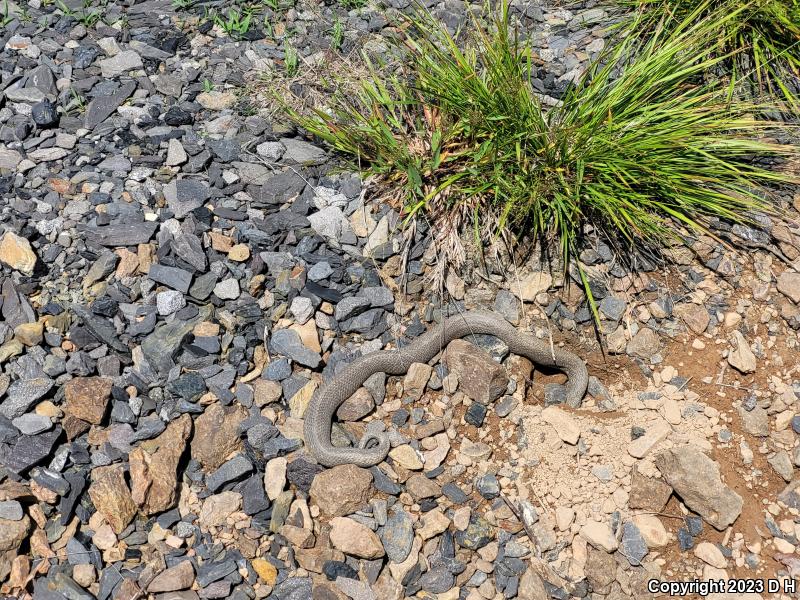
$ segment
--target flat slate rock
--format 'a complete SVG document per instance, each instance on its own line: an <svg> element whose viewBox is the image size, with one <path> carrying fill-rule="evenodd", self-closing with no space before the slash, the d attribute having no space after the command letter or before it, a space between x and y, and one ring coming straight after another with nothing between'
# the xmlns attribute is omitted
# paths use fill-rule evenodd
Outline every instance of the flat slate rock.
<svg viewBox="0 0 800 600"><path fill-rule="evenodd" d="M148 242L152 237L159 226L157 222L143 222L139 223L132 223L114 224L102 226L86 226L78 228L83 230L87 236L101 245L109 247L117 247L137 245Z"/></svg>
<svg viewBox="0 0 800 600"><path fill-rule="evenodd" d="M119 88L115 93L104 96L97 96L87 105L84 121L84 126L88 129L92 130L114 113L117 109L136 89L136 82L130 81L123 84Z"/></svg>

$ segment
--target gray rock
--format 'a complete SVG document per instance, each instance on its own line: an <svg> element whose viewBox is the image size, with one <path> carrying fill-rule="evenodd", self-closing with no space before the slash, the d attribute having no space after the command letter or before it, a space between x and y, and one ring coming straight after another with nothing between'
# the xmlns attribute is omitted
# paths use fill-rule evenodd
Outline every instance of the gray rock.
<svg viewBox="0 0 800 600"><path fill-rule="evenodd" d="M216 273L210 272L196 278L194 283L189 290L189 294L194 298L201 300L207 299L211 294L216 286L217 281L218 279Z"/></svg>
<svg viewBox="0 0 800 600"><path fill-rule="evenodd" d="M289 577L282 582L276 585L272 593L276 600L307 600L312 597L312 581L310 577Z"/></svg>
<svg viewBox="0 0 800 600"><path fill-rule="evenodd" d="M283 355L304 366L315 368L321 363L321 356L303 345L298 333L289 329L282 329L273 333L271 338L269 344L273 352Z"/></svg>
<svg viewBox="0 0 800 600"><path fill-rule="evenodd" d="M641 533L634 523L630 522L624 522L622 530L622 537L619 550L625 557L632 566L639 566L641 561L648 552L648 547Z"/></svg>
<svg viewBox="0 0 800 600"><path fill-rule="evenodd" d="M12 448L0 448L0 465L15 473L19 474L38 464L50 455L62 431L61 426L56 426L54 429L34 436L20 435Z"/></svg>
<svg viewBox="0 0 800 600"><path fill-rule="evenodd" d="M199 271L204 271L207 263L206 256L203 250L201 241L197 236L189 234L181 234L174 239L171 245L177 256Z"/></svg>
<svg viewBox="0 0 800 600"><path fill-rule="evenodd" d="M197 317L187 321L176 321L159 326L142 341L141 348L145 358L151 366L161 373L167 373L174 365L173 358L186 337L192 330L196 323L206 319L211 311L202 307Z"/></svg>
<svg viewBox="0 0 800 600"><path fill-rule="evenodd" d="M478 493L486 499L491 500L500 496L500 486L499 482L494 474L488 473L477 479L475 483Z"/></svg>
<svg viewBox="0 0 800 600"><path fill-rule="evenodd" d="M620 320L625 312L627 304L625 300L611 296L606 296L600 303L598 308L600 313L607 318L615 322Z"/></svg>
<svg viewBox="0 0 800 600"><path fill-rule="evenodd" d="M109 58L99 61L99 65L104 78L112 78L135 69L143 69L143 64L141 58L134 50L125 50Z"/></svg>
<svg viewBox="0 0 800 600"><path fill-rule="evenodd" d="M455 533L455 541L461 546L470 550L476 550L481 548L490 542L494 537L494 529L489 522L479 515L473 512L471 516L467 529Z"/></svg>
<svg viewBox="0 0 800 600"><path fill-rule="evenodd" d="M508 321L513 325L517 325L519 322L519 313L520 303L516 296L507 290L502 289L498 290L494 305L494 310L499 313Z"/></svg>
<svg viewBox="0 0 800 600"><path fill-rule="evenodd" d="M45 94L53 96L58 93L54 76L52 71L48 65L44 64L40 64L29 72L27 76L27 86L37 88Z"/></svg>
<svg viewBox="0 0 800 600"><path fill-rule="evenodd" d="M544 397L546 406L561 404L565 403L567 399L566 387L563 384L549 383L544 385Z"/></svg>
<svg viewBox="0 0 800 600"><path fill-rule="evenodd" d="M518 404L517 400L513 396L507 395L500 400L496 403L495 408L495 412L499 417L503 418L509 415Z"/></svg>
<svg viewBox="0 0 800 600"><path fill-rule="evenodd" d="M13 102L32 104L38 103L45 100L45 94L40 90L36 88L29 88L10 86L5 91L5 95L7 99Z"/></svg>
<svg viewBox="0 0 800 600"><path fill-rule="evenodd" d="M41 127L49 127L57 124L59 120L59 116L56 108L56 104L47 99L45 99L33 105L31 109L31 116L34 122Z"/></svg>
<svg viewBox="0 0 800 600"><path fill-rule="evenodd" d="M785 450L781 450L767 459L769 463L778 475L782 477L787 482L791 481L793 476L793 468L792 461L788 454Z"/></svg>
<svg viewBox="0 0 800 600"><path fill-rule="evenodd" d="M5 401L0 404L0 415L10 419L14 419L26 413L30 407L47 394L53 387L54 381L46 377L38 377L33 379L19 380L12 383L7 391L7 397Z"/></svg>
<svg viewBox="0 0 800 600"><path fill-rule="evenodd" d="M157 263L150 266L148 273L148 278L156 282L172 288L184 294L189 290L192 278L192 273L179 268L166 266Z"/></svg>
<svg viewBox="0 0 800 600"><path fill-rule="evenodd" d="M371 308L386 308L391 307L394 303L394 296L391 290L385 287L379 286L370 286L362 288L358 293L357 296L369 300Z"/></svg>
<svg viewBox="0 0 800 600"><path fill-rule="evenodd" d="M7 501L0 501L0 519L3 519L13 521L19 521L23 519L24 513L22 506L17 500L9 500Z"/></svg>
<svg viewBox="0 0 800 600"><path fill-rule="evenodd" d="M333 269L328 262L322 261L315 264L308 270L307 275L310 280L317 282L326 279L333 273Z"/></svg>
<svg viewBox="0 0 800 600"><path fill-rule="evenodd" d="M452 588L455 582L455 578L453 574L444 567L437 567L429 570L420 577L417 584L425 591L435 594L443 594Z"/></svg>
<svg viewBox="0 0 800 600"><path fill-rule="evenodd" d="M111 115L136 89L136 83L132 82L127 82L120 86L118 90L109 95L103 96L95 96L89 103L86 109L84 120L84 126L88 129L92 130ZM136 243L145 243L143 242L133 242Z"/></svg>
<svg viewBox="0 0 800 600"><path fill-rule="evenodd" d="M296 321L300 324L304 324L313 316L314 312L313 304L309 298L301 296L297 296L291 301L290 310Z"/></svg>
<svg viewBox="0 0 800 600"><path fill-rule="evenodd" d="M238 280L233 278L228 278L216 284L213 290L215 295L222 300L234 299L238 298L241 293Z"/></svg>
<svg viewBox="0 0 800 600"><path fill-rule="evenodd" d="M167 184L163 189L164 196L167 201L169 207L173 212L176 218L181 219L194 210L203 205L210 196L210 191L207 185L203 182L192 179L180 179Z"/></svg>
<svg viewBox="0 0 800 600"><path fill-rule="evenodd" d="M180 292L175 290L169 290L157 293L156 300L158 313L163 316L171 315L187 305L184 295Z"/></svg>
<svg viewBox="0 0 800 600"><path fill-rule="evenodd" d="M609 482L613 480L614 476L614 470L613 465L597 465L592 468L592 474L596 477L601 481L605 482Z"/></svg>
<svg viewBox="0 0 800 600"><path fill-rule="evenodd" d="M340 208L335 206L329 206L321 210L308 216L308 220L312 227L320 236L339 243L352 245L357 243L357 238L352 230L350 223Z"/></svg>
<svg viewBox="0 0 800 600"><path fill-rule="evenodd" d="M769 436L770 432L769 416L766 410L758 406L754 407L749 411L743 406L739 408L739 414L741 418L743 427L746 432L757 437L765 437Z"/></svg>
<svg viewBox="0 0 800 600"><path fill-rule="evenodd" d="M256 153L260 156L271 162L276 162L284 155L285 147L279 142L264 142L256 145Z"/></svg>
<svg viewBox="0 0 800 600"><path fill-rule="evenodd" d="M486 406L478 402L473 402L466 411L464 418L466 422L476 427L482 427L487 411Z"/></svg>
<svg viewBox="0 0 800 600"><path fill-rule="evenodd" d="M198 567L196 577L196 582L200 587L204 588L213 583L223 578L237 570L237 566L234 560L229 559L225 560L213 561L209 560L204 562Z"/></svg>
<svg viewBox="0 0 800 600"><path fill-rule="evenodd" d="M366 380L363 385L370 393L376 404L380 404L384 401L386 392L386 373L375 373Z"/></svg>
<svg viewBox="0 0 800 600"><path fill-rule="evenodd" d="M131 161L122 156L112 156L103 160L97 165L97 169L101 171L120 172L128 173L131 169Z"/></svg>
<svg viewBox="0 0 800 600"><path fill-rule="evenodd" d="M312 165L324 163L326 159L326 154L324 150L310 143L292 138L282 138L280 142L286 150L283 153L283 161L290 163L297 163L303 165Z"/></svg>
<svg viewBox="0 0 800 600"><path fill-rule="evenodd" d="M334 317L336 320L341 322L363 313L370 308L371 304L369 299L356 296L349 296L342 299L336 306L334 312Z"/></svg>
<svg viewBox="0 0 800 600"><path fill-rule="evenodd" d="M82 281L85 288L96 282L106 279L114 270L119 261L119 255L109 251L104 251L92 265Z"/></svg>
<svg viewBox="0 0 800 600"><path fill-rule="evenodd" d="M401 563L407 558L411 550L414 538L413 522L409 514L401 508L392 513L388 518L386 524L379 532L379 536L383 545L389 560L395 563Z"/></svg>
<svg viewBox="0 0 800 600"><path fill-rule="evenodd" d="M206 485L211 492L215 492L227 483L237 480L253 471L253 464L243 455L239 454L226 462L217 469L208 475L206 479Z"/></svg>
<svg viewBox="0 0 800 600"><path fill-rule="evenodd" d="M158 226L156 222L142 222L140 223L132 223L114 224L105 226L83 227L79 227L79 230L83 230L87 235L103 246L114 247L130 246L149 242Z"/></svg>
<svg viewBox="0 0 800 600"><path fill-rule="evenodd" d="M659 352L661 342L659 336L651 328L643 327L637 333L628 343L626 349L627 354L636 357L647 360Z"/></svg>
<svg viewBox="0 0 800 600"><path fill-rule="evenodd" d="M12 420L13 425L25 435L34 435L46 431L52 427L52 421L48 416L31 413L26 413Z"/></svg>

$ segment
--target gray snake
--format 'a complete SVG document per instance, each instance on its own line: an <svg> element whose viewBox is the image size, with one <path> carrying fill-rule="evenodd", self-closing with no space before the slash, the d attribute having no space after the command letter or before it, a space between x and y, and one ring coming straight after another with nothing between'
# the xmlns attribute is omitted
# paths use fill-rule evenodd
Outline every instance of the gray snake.
<svg viewBox="0 0 800 600"><path fill-rule="evenodd" d="M345 367L321 388L312 399L305 413L304 432L305 444L320 464L327 466L350 464L367 467L380 463L388 454L390 447L389 437L384 433L365 436L358 448L334 447L331 442L331 427L334 414L340 405L356 392L371 375L381 372L391 375L400 375L407 372L412 363L427 363L452 340L474 334L490 334L505 342L512 353L526 357L535 363L560 369L568 375L566 389L568 401L581 401L588 384L588 374L584 361L570 351L551 346L548 342L517 330L503 319L488 311L472 311L446 319L400 350L380 351L362 356ZM377 446L367 447L373 441L377 442Z"/></svg>

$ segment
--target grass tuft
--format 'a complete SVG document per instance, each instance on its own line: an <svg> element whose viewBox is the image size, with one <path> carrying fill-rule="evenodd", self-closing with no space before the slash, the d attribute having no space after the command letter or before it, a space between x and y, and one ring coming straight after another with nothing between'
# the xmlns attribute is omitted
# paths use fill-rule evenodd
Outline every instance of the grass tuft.
<svg viewBox="0 0 800 600"><path fill-rule="evenodd" d="M745 87L748 83L752 84L749 91L765 91L779 98L786 103L789 110L800 112L800 0L620 0L623 5L639 7L646 27L638 27L645 35L650 27L663 20L665 13L675 20L686 20L690 18L715 20L720 15L727 15L719 21L711 50L732 57L722 65L730 72L732 86ZM643 21L637 16L637 26Z"/></svg>
<svg viewBox="0 0 800 600"><path fill-rule="evenodd" d="M759 107L728 98L723 85L707 81L702 74L735 55L733 51L710 58L705 50L718 24L705 17L659 24L646 40L630 36L606 52L564 96L562 105L545 110L531 85L533 53L510 26L507 3L488 15L488 26L476 19L457 37L423 10L401 24L404 66L390 66L367 59L368 74L353 87L340 80L327 105L301 112L289 98L283 106L299 125L328 143L379 180L385 196L400 205L407 220L423 216L434 223L435 242L442 258L458 268L465 254L452 235L471 226L484 241L507 231L557 252L565 270L578 255L584 235L592 227L623 259L642 249L652 250L690 234L707 233L711 217L742 223L755 211L771 212L768 186L795 182L790 175L771 171L755 158L797 155L797 148L767 140L764 133L775 124L757 118ZM579 273L592 305L587 277Z"/></svg>

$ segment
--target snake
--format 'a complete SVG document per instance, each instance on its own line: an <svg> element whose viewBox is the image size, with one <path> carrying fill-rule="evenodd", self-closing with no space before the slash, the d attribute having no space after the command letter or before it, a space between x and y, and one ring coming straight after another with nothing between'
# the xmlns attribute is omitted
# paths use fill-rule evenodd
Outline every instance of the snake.
<svg viewBox="0 0 800 600"><path fill-rule="evenodd" d="M489 311L475 310L447 318L400 349L377 351L361 356L346 366L323 385L311 399L304 416L304 436L306 447L319 463L327 467L350 464L366 468L382 462L390 451L390 441L387 432L366 433L357 447L334 447L331 440L331 431L334 414L338 407L355 393L371 375L380 372L395 376L405 374L413 363L426 363L436 356L450 341L470 335L488 334L496 337L507 344L510 352L527 358L537 364L559 369L567 374L566 393L567 401L573 405L580 404L588 385L588 374L585 362L574 353L518 330L503 318Z"/></svg>

